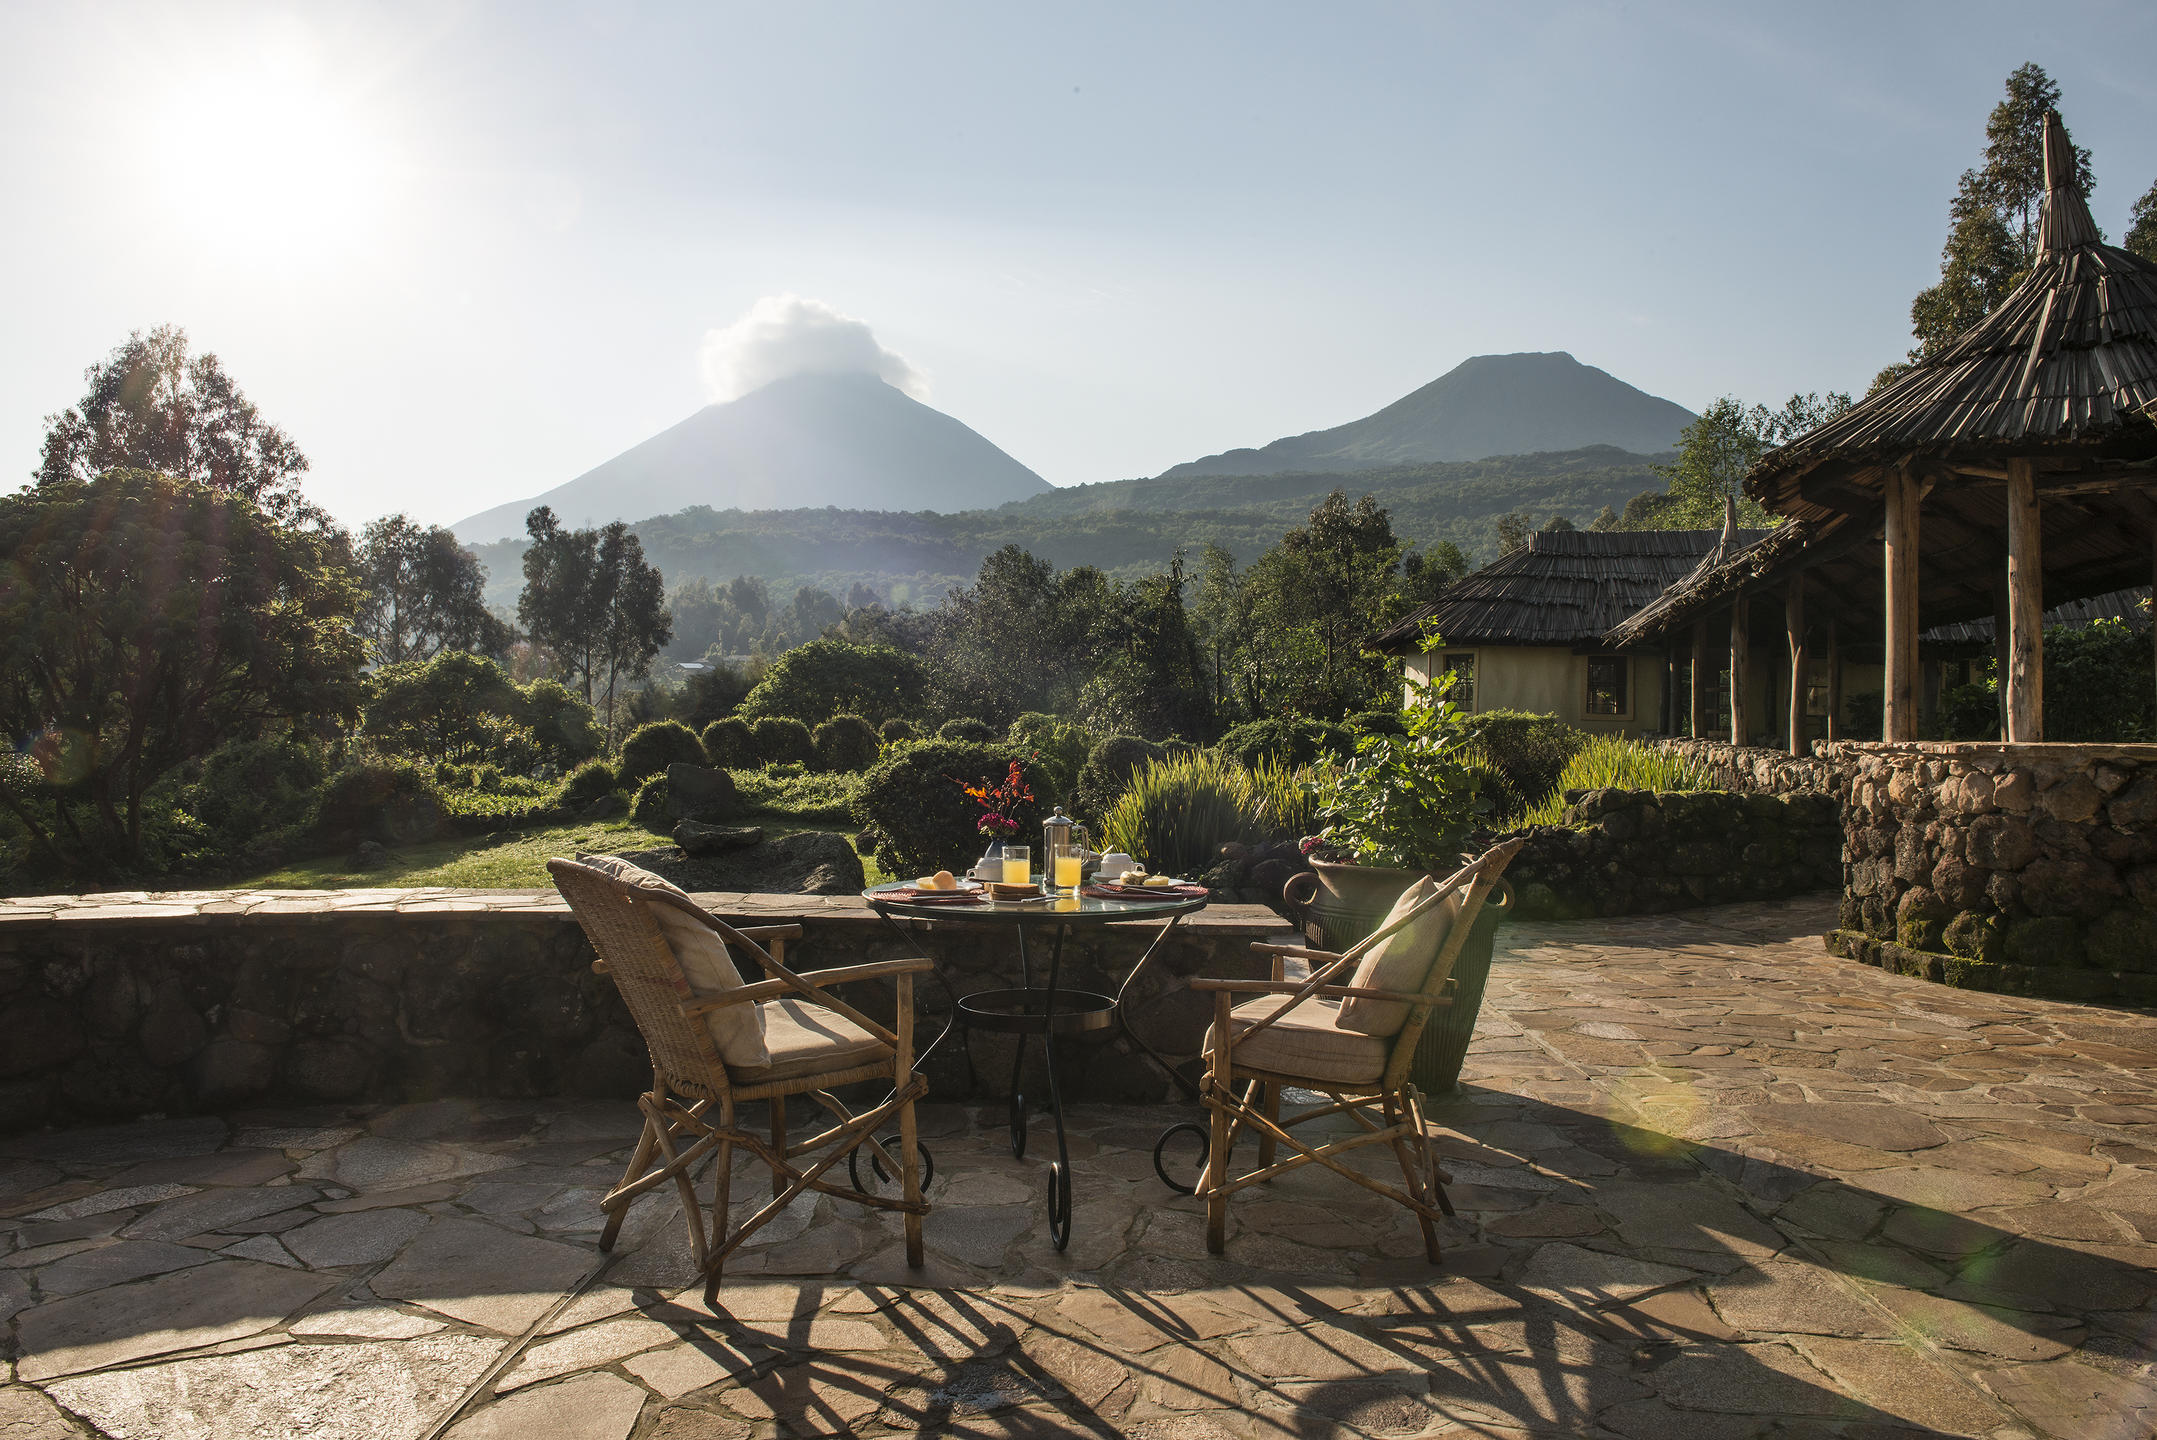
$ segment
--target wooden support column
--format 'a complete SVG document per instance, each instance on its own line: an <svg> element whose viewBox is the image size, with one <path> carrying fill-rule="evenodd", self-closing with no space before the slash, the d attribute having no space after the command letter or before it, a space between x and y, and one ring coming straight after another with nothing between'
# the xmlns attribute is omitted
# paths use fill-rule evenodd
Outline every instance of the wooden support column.
<svg viewBox="0 0 2157 1440"><path fill-rule="evenodd" d="M2006 493L2008 528L2007 598L2008 602L2008 669L2005 681L2007 730L2005 738L2011 743L2031 743L2043 740L2042 705L2042 619L2043 611L2040 512L2034 486L2034 462L2027 459L2009 460Z"/></svg>
<svg viewBox="0 0 2157 1440"><path fill-rule="evenodd" d="M1659 719L1659 728L1664 735L1674 735L1678 733L1676 703L1677 699L1677 663L1675 646L1666 642L1662 681L1662 701Z"/></svg>
<svg viewBox="0 0 2157 1440"><path fill-rule="evenodd" d="M1748 743L1749 731L1746 701L1748 681L1750 598L1741 591L1734 600L1730 620L1730 736L1732 744L1743 747Z"/></svg>
<svg viewBox="0 0 2157 1440"><path fill-rule="evenodd" d="M1992 586L1994 609L1994 652L1996 705L1999 737L2003 739L2007 736L2007 678L2011 667L2009 655L2010 609L2004 571Z"/></svg>
<svg viewBox="0 0 2157 1440"><path fill-rule="evenodd" d="M1913 742L1918 736L1919 667L1918 662L1918 557L1921 484L1905 464L1886 471L1884 556L1885 592L1884 740Z"/></svg>
<svg viewBox="0 0 2157 1440"><path fill-rule="evenodd" d="M1832 609L1827 618L1826 738L1830 744L1842 739L1842 662L1839 639L1839 617Z"/></svg>
<svg viewBox="0 0 2157 1440"><path fill-rule="evenodd" d="M1693 627L1689 685L1690 735L1697 740L1709 737L1712 718L1709 708L1709 696L1712 686L1712 674L1706 662L1708 630L1706 618L1696 620Z"/></svg>
<svg viewBox="0 0 2157 1440"><path fill-rule="evenodd" d="M1788 579L1785 601L1786 637L1790 662L1790 679L1787 740L1790 753L1796 757L1808 754L1805 708L1808 658L1805 616L1805 577L1801 572Z"/></svg>

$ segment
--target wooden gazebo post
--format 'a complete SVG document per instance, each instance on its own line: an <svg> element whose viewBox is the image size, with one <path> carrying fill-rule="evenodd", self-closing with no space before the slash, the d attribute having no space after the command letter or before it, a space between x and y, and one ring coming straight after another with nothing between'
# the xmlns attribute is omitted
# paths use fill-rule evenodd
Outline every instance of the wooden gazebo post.
<svg viewBox="0 0 2157 1440"><path fill-rule="evenodd" d="M1692 632L1689 699L1691 736L1695 739L1709 738L1711 722L1708 697L1712 679L1706 661L1708 634L1707 620L1703 617L1695 621Z"/></svg>
<svg viewBox="0 0 2157 1440"><path fill-rule="evenodd" d="M1730 621L1730 716L1732 744L1741 747L1747 744L1749 729L1746 705L1748 679L1750 596L1741 590L1734 599Z"/></svg>
<svg viewBox="0 0 2157 1440"><path fill-rule="evenodd" d="M1785 604L1785 623L1790 665L1790 683L1788 705L1788 749L1793 756L1804 756L1808 751L1805 730L1805 705L1808 656L1806 643L1804 571L1800 570L1787 580Z"/></svg>
<svg viewBox="0 0 2157 1440"><path fill-rule="evenodd" d="M2002 682L2006 697L2006 739L2012 743L2031 743L2043 740L2042 693L2042 616L2041 515L2035 491L2034 462L2026 457L2008 460L2006 498L2008 541L2007 576L2008 623L2007 670Z"/></svg>
<svg viewBox="0 0 2157 1440"><path fill-rule="evenodd" d="M1843 683L1838 614L1831 608L1827 618L1827 632L1826 739L1831 744L1841 739L1842 687Z"/></svg>
<svg viewBox="0 0 2157 1440"><path fill-rule="evenodd" d="M1918 735L1918 564L1920 483L1906 462L1885 471L1885 613L1884 740L1913 741Z"/></svg>

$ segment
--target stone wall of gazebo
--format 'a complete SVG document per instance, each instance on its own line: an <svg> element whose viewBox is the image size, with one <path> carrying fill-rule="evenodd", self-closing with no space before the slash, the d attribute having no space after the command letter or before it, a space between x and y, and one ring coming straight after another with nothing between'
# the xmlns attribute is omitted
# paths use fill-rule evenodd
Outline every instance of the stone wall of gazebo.
<svg viewBox="0 0 2157 1440"><path fill-rule="evenodd" d="M2157 745L2110 745L1904 742L1843 745L1852 766L1844 816L1844 890L1840 927L1827 941L1835 952L1893 970L1971 988L2071 998L2157 1003Z"/></svg>

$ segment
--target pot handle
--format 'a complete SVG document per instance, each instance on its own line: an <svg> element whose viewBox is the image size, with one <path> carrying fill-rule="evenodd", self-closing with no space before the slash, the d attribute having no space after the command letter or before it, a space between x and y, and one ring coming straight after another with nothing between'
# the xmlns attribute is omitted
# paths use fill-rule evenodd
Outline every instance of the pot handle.
<svg viewBox="0 0 2157 1440"><path fill-rule="evenodd" d="M1315 871L1301 871L1290 877L1283 885L1282 898L1292 911L1303 912L1315 898L1319 887ZM1298 882L1310 881L1309 893L1299 899L1294 893Z"/></svg>

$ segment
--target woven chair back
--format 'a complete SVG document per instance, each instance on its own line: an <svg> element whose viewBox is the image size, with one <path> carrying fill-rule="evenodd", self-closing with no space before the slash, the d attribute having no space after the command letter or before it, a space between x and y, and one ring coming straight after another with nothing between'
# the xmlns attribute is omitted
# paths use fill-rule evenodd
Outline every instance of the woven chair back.
<svg viewBox="0 0 2157 1440"><path fill-rule="evenodd" d="M644 1040L655 1070L672 1090L701 1098L720 1099L727 1089L727 1074L704 1023L682 1016L682 1007L696 998L652 914L651 905L634 887L578 862L558 858L547 861L548 871L610 974Z"/></svg>

